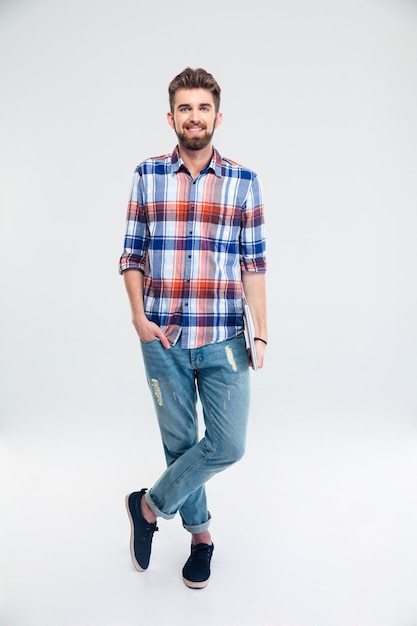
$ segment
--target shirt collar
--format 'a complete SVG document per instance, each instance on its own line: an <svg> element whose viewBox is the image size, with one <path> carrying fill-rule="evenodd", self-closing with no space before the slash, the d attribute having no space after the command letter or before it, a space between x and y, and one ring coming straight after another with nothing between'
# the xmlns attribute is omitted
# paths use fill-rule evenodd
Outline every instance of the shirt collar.
<svg viewBox="0 0 417 626"><path fill-rule="evenodd" d="M212 171L216 176L221 177L222 167L222 158L218 151L214 147L213 150L212 157L207 169ZM183 165L185 167L184 163L180 156L178 147L177 145L171 155L171 162L174 173L177 173Z"/></svg>

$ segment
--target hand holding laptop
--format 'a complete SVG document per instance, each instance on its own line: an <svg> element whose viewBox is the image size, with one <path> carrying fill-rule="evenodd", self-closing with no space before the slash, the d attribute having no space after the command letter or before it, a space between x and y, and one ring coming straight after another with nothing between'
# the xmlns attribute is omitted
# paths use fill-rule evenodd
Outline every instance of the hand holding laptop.
<svg viewBox="0 0 417 626"><path fill-rule="evenodd" d="M258 364L255 345L255 334L253 322L249 306L245 298L243 298L243 310L244 330L247 347L249 354L250 359L253 370L258 370Z"/></svg>

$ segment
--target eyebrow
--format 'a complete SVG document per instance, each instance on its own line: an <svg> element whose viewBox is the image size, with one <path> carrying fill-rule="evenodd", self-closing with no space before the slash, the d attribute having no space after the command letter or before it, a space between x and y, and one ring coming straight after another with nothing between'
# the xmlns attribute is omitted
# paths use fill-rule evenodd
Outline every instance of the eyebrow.
<svg viewBox="0 0 417 626"><path fill-rule="evenodd" d="M214 104L209 103L206 103L202 102L197 105L200 106L211 107L212 109L213 105ZM177 104L177 108L179 108L183 106L189 106L190 108L191 104L186 102L185 102L183 103Z"/></svg>

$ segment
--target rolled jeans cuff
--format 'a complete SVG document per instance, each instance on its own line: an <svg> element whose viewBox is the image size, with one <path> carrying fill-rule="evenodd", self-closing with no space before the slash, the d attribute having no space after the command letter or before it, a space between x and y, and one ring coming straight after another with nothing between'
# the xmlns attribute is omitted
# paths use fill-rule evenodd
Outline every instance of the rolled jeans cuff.
<svg viewBox="0 0 417 626"><path fill-rule="evenodd" d="M146 491L144 496L145 500L149 507L156 516L169 520L175 517L176 512L168 514L160 510L155 504L152 499L150 492ZM182 521L184 529L193 534L201 533L207 530L210 524L211 518L210 512L208 512L208 517L207 521L200 524L192 525L187 524L184 520Z"/></svg>
<svg viewBox="0 0 417 626"><path fill-rule="evenodd" d="M149 507L156 516L169 520L176 516L176 512L169 514L165 513L158 508L153 501L149 491L146 491L144 496L145 500Z"/></svg>
<svg viewBox="0 0 417 626"><path fill-rule="evenodd" d="M182 522L184 529L191 533L192 534L198 534L204 532L209 528L211 520L211 515L209 511L208 513L208 520L205 522L201 524L195 525L190 525L186 524L184 520Z"/></svg>

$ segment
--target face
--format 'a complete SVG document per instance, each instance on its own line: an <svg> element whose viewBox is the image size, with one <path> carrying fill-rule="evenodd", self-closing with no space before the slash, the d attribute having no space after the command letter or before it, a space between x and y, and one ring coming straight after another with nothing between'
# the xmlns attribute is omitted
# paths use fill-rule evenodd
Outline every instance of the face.
<svg viewBox="0 0 417 626"><path fill-rule="evenodd" d="M221 113L216 114L214 102L211 92L204 89L181 89L176 92L174 100L174 111L167 114L168 123L176 132L180 146L190 150L202 150L210 144L215 128L221 125L222 117Z"/></svg>

